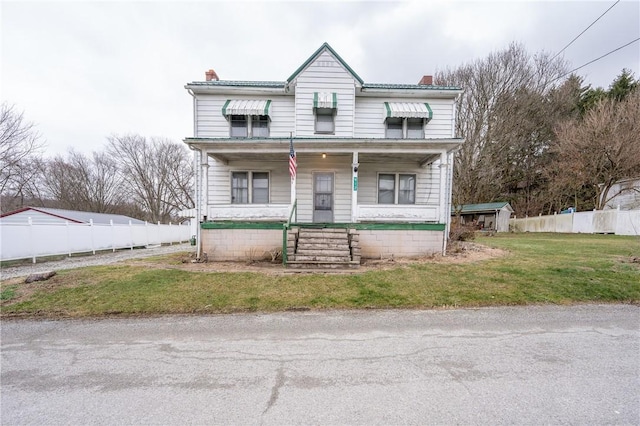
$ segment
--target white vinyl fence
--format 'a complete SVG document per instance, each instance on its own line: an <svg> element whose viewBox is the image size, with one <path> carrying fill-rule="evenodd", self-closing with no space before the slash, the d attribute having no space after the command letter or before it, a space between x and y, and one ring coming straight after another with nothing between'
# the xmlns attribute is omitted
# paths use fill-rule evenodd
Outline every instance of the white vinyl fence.
<svg viewBox="0 0 640 426"><path fill-rule="evenodd" d="M510 229L515 232L541 232L574 233L605 233L621 235L640 235L640 210L615 210L610 210L592 211L529 217L523 218L512 218L509 223Z"/></svg>
<svg viewBox="0 0 640 426"><path fill-rule="evenodd" d="M31 258L35 264L37 257L56 255L70 255L76 253L81 253L121 249L184 242L190 239L190 226L169 224L105 224L49 223L45 224L31 223L0 223L0 260L4 261Z"/></svg>

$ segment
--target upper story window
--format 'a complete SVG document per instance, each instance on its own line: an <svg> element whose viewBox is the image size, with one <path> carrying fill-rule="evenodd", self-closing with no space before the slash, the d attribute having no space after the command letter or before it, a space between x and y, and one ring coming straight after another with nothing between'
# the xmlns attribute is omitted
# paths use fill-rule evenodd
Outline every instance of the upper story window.
<svg viewBox="0 0 640 426"><path fill-rule="evenodd" d="M269 204L269 172L247 171L239 171L231 173L231 204Z"/></svg>
<svg viewBox="0 0 640 426"><path fill-rule="evenodd" d="M248 137L248 120L247 116L241 115L229 115L230 129L230 137Z"/></svg>
<svg viewBox="0 0 640 426"><path fill-rule="evenodd" d="M399 138L397 139L403 138L403 118L393 118L391 117L386 119L386 138Z"/></svg>
<svg viewBox="0 0 640 426"><path fill-rule="evenodd" d="M419 139L424 138L425 119L419 118L404 118L390 117L386 119L386 131L385 136L386 138L405 139Z"/></svg>
<svg viewBox="0 0 640 426"><path fill-rule="evenodd" d="M380 173L378 176L378 204L415 204L416 186L416 174Z"/></svg>
<svg viewBox="0 0 640 426"><path fill-rule="evenodd" d="M335 92L325 93L315 92L314 95L313 108L315 119L315 134L335 134L335 119L337 111L337 95Z"/></svg>
<svg viewBox="0 0 640 426"><path fill-rule="evenodd" d="M255 115L251 117L251 128L253 137L269 137L269 117L264 115Z"/></svg>
<svg viewBox="0 0 640 426"><path fill-rule="evenodd" d="M390 102L384 102L385 112L385 137L399 139L420 139L425 137L425 130L426 123L432 119L433 114L431 108L428 103Z"/></svg>
<svg viewBox="0 0 640 426"><path fill-rule="evenodd" d="M335 134L335 115L333 109L322 108L318 108L315 112L315 133L331 134Z"/></svg>
<svg viewBox="0 0 640 426"><path fill-rule="evenodd" d="M229 122L229 133L230 137L269 137L270 112L271 100L227 100L222 109L222 113Z"/></svg>

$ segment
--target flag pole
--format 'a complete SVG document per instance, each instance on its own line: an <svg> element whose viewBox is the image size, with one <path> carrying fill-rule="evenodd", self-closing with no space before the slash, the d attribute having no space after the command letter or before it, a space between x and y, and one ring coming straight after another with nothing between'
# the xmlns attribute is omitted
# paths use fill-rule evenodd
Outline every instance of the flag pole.
<svg viewBox="0 0 640 426"><path fill-rule="evenodd" d="M293 145L292 132L290 132L290 140L289 163L289 170L291 178L291 209L293 209L294 204L296 200L296 191L297 169L297 157Z"/></svg>

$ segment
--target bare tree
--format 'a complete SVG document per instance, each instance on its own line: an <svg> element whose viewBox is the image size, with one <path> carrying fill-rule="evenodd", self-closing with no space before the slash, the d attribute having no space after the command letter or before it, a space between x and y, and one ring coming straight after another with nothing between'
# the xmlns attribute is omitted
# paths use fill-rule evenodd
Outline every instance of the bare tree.
<svg viewBox="0 0 640 426"><path fill-rule="evenodd" d="M590 190L594 208L600 209L616 194L608 194L613 185L621 179L640 176L640 90L636 90L620 103L612 99L603 99L593 108L587 111L582 120L576 119L562 123L557 129L558 143L554 148L556 159L553 176L557 185L574 192Z"/></svg>
<svg viewBox="0 0 640 426"><path fill-rule="evenodd" d="M458 115L456 125L456 135L465 138L465 142L455 158L453 198L455 204L484 202L508 198L512 195L508 189L535 182L531 171L538 167L533 164L544 150L541 145L547 144L546 135L537 134L540 116L534 116L535 120L530 120L532 113L539 112L538 102L546 97L554 86L553 82L566 68L565 62L559 59L553 60L545 53L530 55L521 44L511 44L507 49L493 53L487 57L461 66L454 70L447 70L436 74L435 83L442 85L458 85L466 90L457 102ZM525 180L512 172L521 170L524 165L530 172Z"/></svg>
<svg viewBox="0 0 640 426"><path fill-rule="evenodd" d="M44 184L51 198L56 200L58 207L62 208L103 213L117 213L121 205L126 201L126 197L122 190L123 186L116 161L105 152L96 152L90 157L70 149L65 156L56 156L47 163Z"/></svg>
<svg viewBox="0 0 640 426"><path fill-rule="evenodd" d="M107 152L119 163L125 189L130 199L146 212L148 221L168 221L175 217L179 210L193 207L192 191L193 168L186 147L162 138L152 138L148 139L139 135L114 135L108 138L108 145Z"/></svg>
<svg viewBox="0 0 640 426"><path fill-rule="evenodd" d="M0 194L12 197L25 188L23 177L28 174L28 169L31 165L32 159L38 157L45 145L32 123L25 121L23 113L16 111L15 107L4 103L0 107Z"/></svg>
<svg viewBox="0 0 640 426"><path fill-rule="evenodd" d="M37 156L29 156L20 161L19 165L20 173L14 175L2 196L1 204L3 211L11 211L26 206L37 206L44 207L47 203L47 196L43 180L45 165L44 160Z"/></svg>

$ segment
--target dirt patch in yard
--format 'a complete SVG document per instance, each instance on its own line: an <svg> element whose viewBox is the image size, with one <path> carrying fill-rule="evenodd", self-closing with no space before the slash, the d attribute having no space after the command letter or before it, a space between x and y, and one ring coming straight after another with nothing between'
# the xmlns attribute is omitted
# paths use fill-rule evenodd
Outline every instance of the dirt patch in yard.
<svg viewBox="0 0 640 426"><path fill-rule="evenodd" d="M472 242L455 242L450 245L446 256L436 255L417 258L400 258L388 257L376 259L363 259L359 269L337 270L315 270L311 271L287 269L282 266L281 261L274 262L266 261L239 261L235 262L213 261L202 263L193 262L193 254L178 253L171 255L168 261L141 259L124 262L127 264L152 268L171 269L177 269L195 272L252 272L273 275L304 273L330 273L349 274L360 273L375 270L386 270L416 264L426 263L453 264L469 263L482 261L503 256L508 253L504 250L492 248Z"/></svg>

